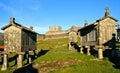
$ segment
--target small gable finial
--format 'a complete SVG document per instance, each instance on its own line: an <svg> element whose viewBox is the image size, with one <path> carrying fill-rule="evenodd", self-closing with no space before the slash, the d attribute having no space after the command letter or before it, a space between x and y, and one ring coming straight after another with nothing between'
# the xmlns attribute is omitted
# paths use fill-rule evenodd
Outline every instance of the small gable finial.
<svg viewBox="0 0 120 73"><path fill-rule="evenodd" d="M88 21L86 19L85 22L84 26L87 26L88 25Z"/></svg>
<svg viewBox="0 0 120 73"><path fill-rule="evenodd" d="M10 19L10 23L13 24L15 22L15 18L11 17Z"/></svg>
<svg viewBox="0 0 120 73"><path fill-rule="evenodd" d="M30 29L33 30L33 26L30 26Z"/></svg>

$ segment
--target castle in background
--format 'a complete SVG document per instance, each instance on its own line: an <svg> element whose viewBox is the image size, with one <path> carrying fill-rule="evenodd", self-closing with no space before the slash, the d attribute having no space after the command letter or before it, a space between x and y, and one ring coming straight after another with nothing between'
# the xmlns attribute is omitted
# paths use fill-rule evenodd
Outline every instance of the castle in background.
<svg viewBox="0 0 120 73"><path fill-rule="evenodd" d="M66 30L62 30L62 27L60 26L49 26L49 31L48 31L44 34L39 34L37 39L39 40L44 39L51 39L64 38L68 38L69 37L69 33L72 31L76 32L76 34L79 28L80 30L80 27L76 26L72 26L70 29Z"/></svg>
<svg viewBox="0 0 120 73"><path fill-rule="evenodd" d="M46 32L45 37L46 39L59 38L63 38L67 37L68 31L69 30L62 30L62 27L60 26L49 26L49 30L50 31Z"/></svg>

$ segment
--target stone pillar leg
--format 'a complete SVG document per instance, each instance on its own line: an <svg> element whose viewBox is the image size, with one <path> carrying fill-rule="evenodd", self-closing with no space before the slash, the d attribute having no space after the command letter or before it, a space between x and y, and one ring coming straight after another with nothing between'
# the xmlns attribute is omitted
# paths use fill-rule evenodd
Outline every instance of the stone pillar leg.
<svg viewBox="0 0 120 73"><path fill-rule="evenodd" d="M0 53L0 63L2 60L2 55Z"/></svg>
<svg viewBox="0 0 120 73"><path fill-rule="evenodd" d="M103 51L100 47L98 50L98 59L103 59Z"/></svg>
<svg viewBox="0 0 120 73"><path fill-rule="evenodd" d="M19 68L23 66L22 59L22 54L18 54L17 63L17 68Z"/></svg>
<svg viewBox="0 0 120 73"><path fill-rule="evenodd" d="M70 42L69 45L69 50L72 50L72 47Z"/></svg>
<svg viewBox="0 0 120 73"><path fill-rule="evenodd" d="M35 50L33 51L34 53L34 57L37 58L37 55Z"/></svg>
<svg viewBox="0 0 120 73"><path fill-rule="evenodd" d="M90 46L87 46L87 55L91 55L90 50Z"/></svg>
<svg viewBox="0 0 120 73"><path fill-rule="evenodd" d="M30 52L28 54L28 63L31 63L31 59Z"/></svg>
<svg viewBox="0 0 120 73"><path fill-rule="evenodd" d="M4 54L3 59L3 64L1 70L4 71L2 70L7 70L8 66L8 58L7 60L8 56L7 54Z"/></svg>
<svg viewBox="0 0 120 73"><path fill-rule="evenodd" d="M83 54L83 47L80 48L80 53Z"/></svg>

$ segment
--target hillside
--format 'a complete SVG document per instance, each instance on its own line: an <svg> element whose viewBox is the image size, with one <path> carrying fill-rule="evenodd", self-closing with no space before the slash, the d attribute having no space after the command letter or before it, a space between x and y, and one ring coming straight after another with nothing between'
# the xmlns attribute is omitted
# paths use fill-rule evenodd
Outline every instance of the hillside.
<svg viewBox="0 0 120 73"><path fill-rule="evenodd" d="M0 45L3 45L4 34L0 32Z"/></svg>
<svg viewBox="0 0 120 73"><path fill-rule="evenodd" d="M91 55L89 56L85 54L81 54L78 52L69 51L68 48L68 42L69 42L67 38L63 38L65 39L55 39L49 40L51 39L47 40L39 40L37 43L37 49L41 49L41 52L37 54L38 58L33 60L31 64L27 65L29 64L26 65L26 60L24 60L24 67L20 68L21 69L16 69L16 65L14 65L15 61L10 61L9 66L11 67L6 71L0 71L0 73L2 72L3 73L13 73L11 72L18 73L119 73L120 71L115 65L114 63L109 60L110 59L106 57L102 60L98 60L96 56ZM12 55L8 57L13 57L13 55ZM0 66L1 68L1 64Z"/></svg>

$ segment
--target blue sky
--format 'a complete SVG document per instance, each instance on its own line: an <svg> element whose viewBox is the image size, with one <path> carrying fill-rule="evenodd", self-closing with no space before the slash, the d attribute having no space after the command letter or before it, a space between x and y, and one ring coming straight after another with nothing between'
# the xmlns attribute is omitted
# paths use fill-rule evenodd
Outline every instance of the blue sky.
<svg viewBox="0 0 120 73"><path fill-rule="evenodd" d="M9 19L10 17L14 17L16 22L28 27L30 26L34 26L33 27L36 32L41 34L47 32L49 28L49 26L61 26L63 30L69 29L72 26L83 26L84 24L84 20L88 20L89 25L91 23L92 23L98 19L103 17L105 12L105 7L108 6L109 8L110 15L115 18L119 20L120 20L120 0L0 0L0 28L8 24L9 23ZM0 32L4 32L2 31L0 30Z"/></svg>

